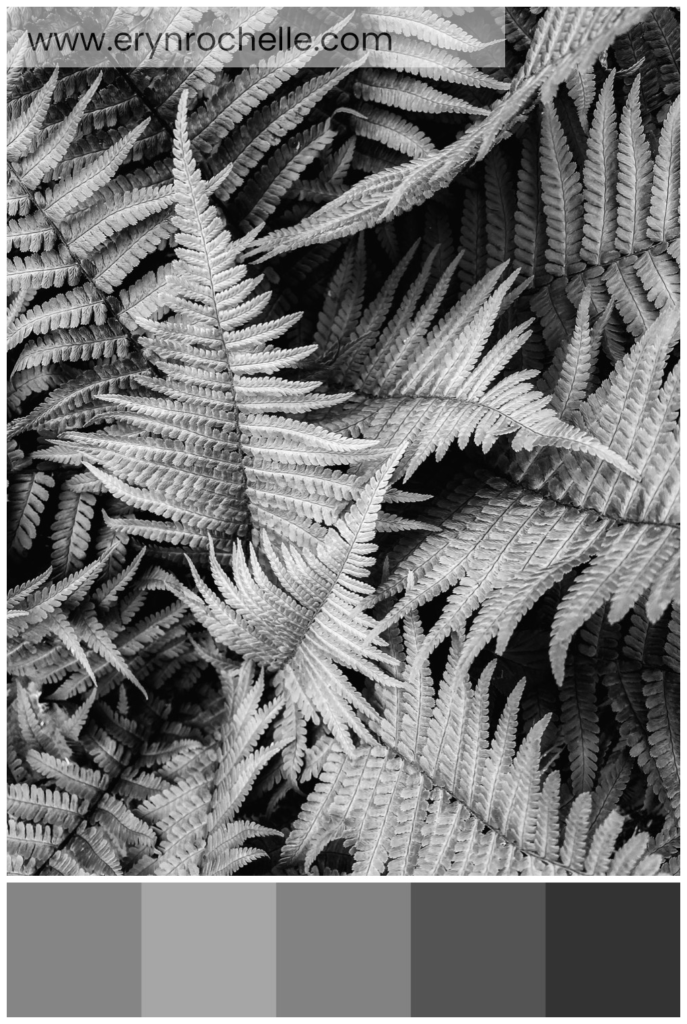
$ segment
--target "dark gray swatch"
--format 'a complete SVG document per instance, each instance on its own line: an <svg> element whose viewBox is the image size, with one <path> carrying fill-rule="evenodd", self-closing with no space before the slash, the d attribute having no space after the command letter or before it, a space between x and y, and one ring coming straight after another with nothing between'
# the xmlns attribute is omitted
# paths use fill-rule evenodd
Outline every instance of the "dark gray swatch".
<svg viewBox="0 0 687 1024"><path fill-rule="evenodd" d="M410 884L385 881L377 884L312 882L279 885L277 903L277 1016L303 1017L410 1016L411 1008L411 907Z"/></svg>
<svg viewBox="0 0 687 1024"><path fill-rule="evenodd" d="M680 1013L680 884L676 882L610 882L547 885L547 1016L642 1017L678 1017Z"/></svg>
<svg viewBox="0 0 687 1024"><path fill-rule="evenodd" d="M456 881L449 883L428 883L412 885L412 1016L452 1016L545 1016L545 885L525 883L481 883Z"/></svg>
<svg viewBox="0 0 687 1024"><path fill-rule="evenodd" d="M228 879L221 882L206 883L195 881L145 884L143 894L143 1016L276 1016L276 884Z"/></svg>
<svg viewBox="0 0 687 1024"><path fill-rule="evenodd" d="M37 880L30 883L9 883L7 887L7 956L8 978L7 1014L11 1017L128 1017L141 1015L141 883L57 882Z"/></svg>

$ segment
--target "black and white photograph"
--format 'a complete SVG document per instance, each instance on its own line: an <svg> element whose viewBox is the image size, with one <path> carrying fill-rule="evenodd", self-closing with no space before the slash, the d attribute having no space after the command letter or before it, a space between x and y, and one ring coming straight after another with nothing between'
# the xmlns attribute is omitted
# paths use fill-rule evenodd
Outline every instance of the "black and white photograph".
<svg viewBox="0 0 687 1024"><path fill-rule="evenodd" d="M258 876L310 880L348 876L673 876L679 874L679 8L675 7L18 7L7 10L8 336L8 875L50 877Z"/></svg>

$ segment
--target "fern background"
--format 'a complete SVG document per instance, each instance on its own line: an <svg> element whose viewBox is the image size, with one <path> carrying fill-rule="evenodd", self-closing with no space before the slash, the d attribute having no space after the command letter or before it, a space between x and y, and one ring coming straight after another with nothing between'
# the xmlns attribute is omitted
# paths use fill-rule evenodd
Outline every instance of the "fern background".
<svg viewBox="0 0 687 1024"><path fill-rule="evenodd" d="M245 70L208 63L192 70L27 68L19 16L10 15L8 151L9 426L9 872L28 875L271 874L676 874L679 870L678 344L679 274L679 11L668 8L507 8L505 67L478 74L461 66L455 41L437 12L367 8L369 26L391 25L400 49L433 55L437 77L414 75L380 58L328 73L278 56ZM270 26L274 10L222 9L246 29ZM197 9L159 9L160 28L192 26ZM316 9L320 29L339 23L341 10Z"/></svg>

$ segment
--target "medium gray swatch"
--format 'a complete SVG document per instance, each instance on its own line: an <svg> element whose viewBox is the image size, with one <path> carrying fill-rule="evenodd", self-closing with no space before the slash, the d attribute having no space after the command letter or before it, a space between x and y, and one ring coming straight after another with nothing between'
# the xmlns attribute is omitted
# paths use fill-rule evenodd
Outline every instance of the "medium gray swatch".
<svg viewBox="0 0 687 1024"><path fill-rule="evenodd" d="M102 882L57 882L37 880L30 883L9 883L7 887L8 984L7 1013L9 1017L125 1017L141 1015L141 884L122 881L113 884Z"/></svg>
<svg viewBox="0 0 687 1024"><path fill-rule="evenodd" d="M410 1016L411 946L411 917L410 883L383 884L309 882L279 885L277 900L278 961L277 972L277 1016L307 1017Z"/></svg>

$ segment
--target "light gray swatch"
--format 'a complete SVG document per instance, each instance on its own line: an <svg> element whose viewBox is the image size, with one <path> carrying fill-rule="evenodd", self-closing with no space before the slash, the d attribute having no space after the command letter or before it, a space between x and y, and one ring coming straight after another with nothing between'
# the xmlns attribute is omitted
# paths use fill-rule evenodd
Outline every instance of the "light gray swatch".
<svg viewBox="0 0 687 1024"><path fill-rule="evenodd" d="M113 884L101 882L53 882L46 879L28 883L9 883L7 887L7 956L8 978L7 1016L12 1017L124 1017L141 1016L141 945L140 936L141 884L119 881Z"/></svg>
<svg viewBox="0 0 687 1024"><path fill-rule="evenodd" d="M144 884L142 907L143 964L142 1016L276 1016L276 888L274 883L250 883L228 879L222 882L200 883L196 881Z"/></svg>
<svg viewBox="0 0 687 1024"><path fill-rule="evenodd" d="M411 1016L411 907L410 884L379 884L309 882L279 885L277 900L277 1016L306 1017Z"/></svg>

